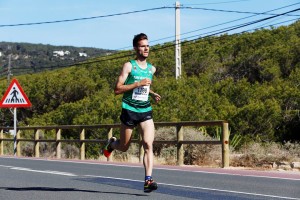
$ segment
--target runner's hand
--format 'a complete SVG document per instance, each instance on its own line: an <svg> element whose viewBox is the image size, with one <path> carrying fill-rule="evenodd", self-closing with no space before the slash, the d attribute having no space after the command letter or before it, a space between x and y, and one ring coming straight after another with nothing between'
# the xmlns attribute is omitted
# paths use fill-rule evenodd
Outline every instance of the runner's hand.
<svg viewBox="0 0 300 200"><path fill-rule="evenodd" d="M151 80L147 78L143 79L139 82L140 87L141 86L147 86L151 85Z"/></svg>
<svg viewBox="0 0 300 200"><path fill-rule="evenodd" d="M152 98L154 99L157 104L161 99L161 96L159 94L155 93L151 93Z"/></svg>

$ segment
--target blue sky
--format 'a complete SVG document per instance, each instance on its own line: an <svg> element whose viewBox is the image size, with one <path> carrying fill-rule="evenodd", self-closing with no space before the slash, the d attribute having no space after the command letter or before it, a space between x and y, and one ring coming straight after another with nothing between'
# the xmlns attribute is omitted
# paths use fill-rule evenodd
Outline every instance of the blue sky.
<svg viewBox="0 0 300 200"><path fill-rule="evenodd" d="M122 49L131 49L133 36L138 33L144 32L148 35L151 45L173 41L175 38L175 9L173 8L155 10L124 15L120 15L93 19L59 23L50 23L38 25L20 26L2 26L26 23L44 22L48 22L109 15L162 7L165 6L169 7L175 5L176 0L125 0L107 0L105 1L95 0L0 0L0 41L13 42L22 42L47 44L56 45L67 45L81 47L92 47L117 50ZM180 9L181 15L181 35L182 40L194 39L200 36L204 36L208 34L212 31L216 31L236 25L254 21L263 18L270 17L270 15L261 15L237 21L220 26L220 24L254 15L253 14L235 13L202 10L198 8L213 9L261 13L297 3L300 3L299 0L181 0L180 3L183 7L190 7L194 9ZM263 26L275 24L290 20L283 24L289 24L300 18L300 11L290 13L295 16L282 16L250 26L240 29L235 30L235 32L240 32L244 30L249 30ZM295 5L271 12L277 14L300 8L300 4ZM212 28L206 28L215 25L219 25Z"/></svg>

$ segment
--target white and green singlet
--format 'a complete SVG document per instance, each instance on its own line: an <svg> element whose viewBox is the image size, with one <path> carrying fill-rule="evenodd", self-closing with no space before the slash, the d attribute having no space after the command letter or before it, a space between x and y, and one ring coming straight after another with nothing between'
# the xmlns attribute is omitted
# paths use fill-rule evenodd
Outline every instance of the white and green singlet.
<svg viewBox="0 0 300 200"><path fill-rule="evenodd" d="M150 86L142 86L135 88L136 89L124 93L122 101L122 108L139 113L151 111L152 109L150 102L149 97ZM132 84L146 78L150 79L152 82L153 74L152 68L153 66L149 63L147 61L147 66L144 70L139 66L135 60L131 60L130 63L132 64L132 68L124 84L127 85Z"/></svg>

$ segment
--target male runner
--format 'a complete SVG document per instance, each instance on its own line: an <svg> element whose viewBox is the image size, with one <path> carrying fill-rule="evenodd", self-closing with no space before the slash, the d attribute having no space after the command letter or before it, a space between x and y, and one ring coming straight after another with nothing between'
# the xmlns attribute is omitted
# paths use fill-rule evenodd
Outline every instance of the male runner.
<svg viewBox="0 0 300 200"><path fill-rule="evenodd" d="M152 117L152 108L150 104L149 95L157 102L160 101L161 96L149 89L152 82L153 75L157 69L145 60L149 57L149 49L150 51L147 34L141 33L134 37L133 42L133 46L136 53L136 59L124 64L120 75L119 76L114 90L115 94L123 94L122 105L122 111L120 117L121 122L120 139L118 140L114 137L110 138L103 150L104 156L109 157L112 151L116 149L124 152L128 150L131 140L132 132L135 126L140 126L142 138L142 143L144 150L143 162L145 170L145 177L144 192L150 192L157 189L157 183L152 179L153 161L153 145L155 128L154 127L154 123Z"/></svg>

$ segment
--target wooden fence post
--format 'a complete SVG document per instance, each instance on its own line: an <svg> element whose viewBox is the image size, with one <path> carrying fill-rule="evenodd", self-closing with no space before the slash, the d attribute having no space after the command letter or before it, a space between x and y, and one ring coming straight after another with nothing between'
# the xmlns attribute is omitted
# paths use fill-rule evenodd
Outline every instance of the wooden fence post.
<svg viewBox="0 0 300 200"><path fill-rule="evenodd" d="M35 133L35 140L34 144L35 148L34 147L35 151L35 157L39 157L40 156L39 151L39 135L40 129L37 129Z"/></svg>
<svg viewBox="0 0 300 200"><path fill-rule="evenodd" d="M113 138L113 128L110 128L108 134L108 138L109 140L112 136ZM112 160L113 155L113 151L111 155L111 157L110 155L107 159L107 161L112 161L113 159Z"/></svg>
<svg viewBox="0 0 300 200"><path fill-rule="evenodd" d="M178 125L176 126L177 140L177 165L183 165L184 163L184 153L183 144L180 142L183 141L183 126Z"/></svg>
<svg viewBox="0 0 300 200"><path fill-rule="evenodd" d="M0 155L3 155L3 139L2 141L3 137L3 129L1 129L0 136Z"/></svg>
<svg viewBox="0 0 300 200"><path fill-rule="evenodd" d="M21 147L20 149L21 145L19 139L20 139L20 135L21 131L19 131L21 130L17 131L16 137L17 143L17 157L20 157L21 155Z"/></svg>
<svg viewBox="0 0 300 200"><path fill-rule="evenodd" d="M85 142L82 140L85 140L85 129L83 129L80 134L80 158L81 160L85 160Z"/></svg>
<svg viewBox="0 0 300 200"><path fill-rule="evenodd" d="M61 142L58 140L61 140L61 129L58 129L56 133L56 158L59 159L61 158Z"/></svg>
<svg viewBox="0 0 300 200"><path fill-rule="evenodd" d="M224 122L223 124L222 131L222 167L224 168L229 167L229 127L228 123Z"/></svg>

